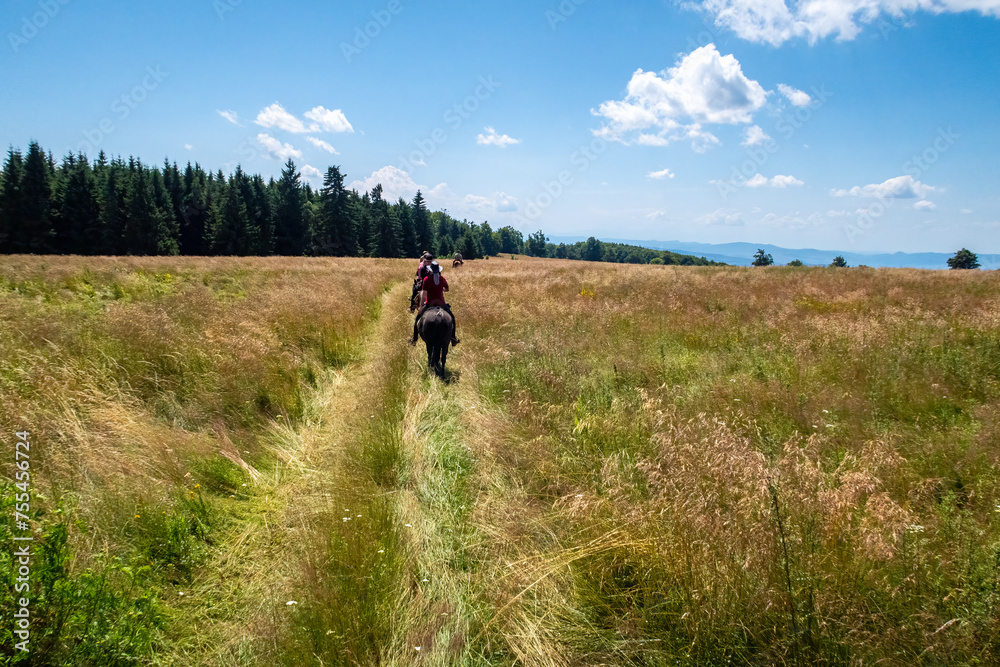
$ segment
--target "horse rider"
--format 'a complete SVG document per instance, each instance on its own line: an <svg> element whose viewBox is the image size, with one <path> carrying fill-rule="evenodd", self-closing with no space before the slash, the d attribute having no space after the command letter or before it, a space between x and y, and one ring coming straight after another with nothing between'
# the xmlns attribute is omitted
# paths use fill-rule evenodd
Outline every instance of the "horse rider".
<svg viewBox="0 0 1000 667"><path fill-rule="evenodd" d="M453 267L460 265L464 265L463 257L460 251L456 251L453 262Z"/></svg>
<svg viewBox="0 0 1000 667"><path fill-rule="evenodd" d="M427 274L428 268L430 264L434 259L433 255L429 251L424 251L420 258L411 296L411 312L416 309L417 305L416 301L421 289L423 279Z"/></svg>
<svg viewBox="0 0 1000 667"><path fill-rule="evenodd" d="M458 345L460 341L457 337L457 327L455 317L444 298L444 292L450 291L448 284L441 272L441 268L437 261L431 261L428 268L424 270L426 274L422 281L422 287L419 298L420 307L415 319L413 335L409 345L416 345L418 334L418 323L425 310L429 307L436 306L443 308L452 317L453 327L451 341L452 346Z"/></svg>

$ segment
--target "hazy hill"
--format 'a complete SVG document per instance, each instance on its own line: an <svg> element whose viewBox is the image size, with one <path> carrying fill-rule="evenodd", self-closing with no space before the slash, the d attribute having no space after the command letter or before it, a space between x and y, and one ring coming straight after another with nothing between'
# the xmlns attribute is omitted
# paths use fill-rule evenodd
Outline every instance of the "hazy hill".
<svg viewBox="0 0 1000 667"><path fill-rule="evenodd" d="M607 239L601 239L610 242L627 243L660 250L668 250L735 265L750 265L758 248L762 248L772 256L776 264L786 264L796 258L810 265L828 265L837 254L843 256L851 266L863 264L873 267L898 267L932 269L947 269L947 259L953 256L955 252L923 253L890 253L856 252L841 250L791 249L769 244L759 244L740 242L720 244L674 241ZM1000 254L977 254L983 269L1000 269ZM583 237L552 237L550 241L556 243L567 243L581 241Z"/></svg>

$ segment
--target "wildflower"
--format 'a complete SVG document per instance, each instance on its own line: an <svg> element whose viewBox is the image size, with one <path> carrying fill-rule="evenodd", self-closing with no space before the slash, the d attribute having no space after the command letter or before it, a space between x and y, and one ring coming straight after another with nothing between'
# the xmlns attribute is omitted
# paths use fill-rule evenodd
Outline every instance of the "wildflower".
<svg viewBox="0 0 1000 667"><path fill-rule="evenodd" d="M184 596L186 594L182 591L181 591L177 594L180 596Z"/></svg>
<svg viewBox="0 0 1000 667"><path fill-rule="evenodd" d="M415 650L419 652L421 649L421 647L419 646L414 646Z"/></svg>
<svg viewBox="0 0 1000 667"><path fill-rule="evenodd" d="M412 528L412 525L408 523L404 525L406 526L404 527L408 527Z"/></svg>
<svg viewBox="0 0 1000 667"><path fill-rule="evenodd" d="M384 549L380 549L379 551L378 549L378 553L382 554L386 552L385 551Z"/></svg>
<svg viewBox="0 0 1000 667"><path fill-rule="evenodd" d="M194 488L196 489L200 488L200 484L196 484Z"/></svg>
<svg viewBox="0 0 1000 667"><path fill-rule="evenodd" d="M138 515L135 515L136 520L137 519L141 518L140 515L136 514Z"/></svg>
<svg viewBox="0 0 1000 667"><path fill-rule="evenodd" d="M829 414L829 411L825 409L821 411L825 414Z"/></svg>
<svg viewBox="0 0 1000 667"><path fill-rule="evenodd" d="M290 606L297 605L298 603L297 601L291 600L286 603L286 606Z"/></svg>

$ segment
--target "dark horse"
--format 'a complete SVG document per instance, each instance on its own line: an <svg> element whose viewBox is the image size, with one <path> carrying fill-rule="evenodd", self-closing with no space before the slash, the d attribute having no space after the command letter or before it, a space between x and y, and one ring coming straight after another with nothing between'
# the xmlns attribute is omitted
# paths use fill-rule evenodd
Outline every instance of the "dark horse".
<svg viewBox="0 0 1000 667"><path fill-rule="evenodd" d="M440 376L444 375L447 356L453 332L453 321L451 315L441 307L435 306L429 306L424 312L418 324L418 331L420 336L425 342L428 355L428 367Z"/></svg>
<svg viewBox="0 0 1000 667"><path fill-rule="evenodd" d="M410 300L410 305L409 309L411 313L415 311L418 307L418 297L420 293L421 289L421 285L422 279L418 277L414 280L412 292Z"/></svg>

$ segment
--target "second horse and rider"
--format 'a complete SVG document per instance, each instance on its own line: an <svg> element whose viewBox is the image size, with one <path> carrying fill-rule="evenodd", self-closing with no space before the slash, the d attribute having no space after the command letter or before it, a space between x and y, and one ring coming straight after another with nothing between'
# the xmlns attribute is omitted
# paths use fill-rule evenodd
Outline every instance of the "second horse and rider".
<svg viewBox="0 0 1000 667"><path fill-rule="evenodd" d="M444 297L444 293L450 290L447 281L442 274L440 265L429 252L424 252L420 259L413 287L410 310L418 309L414 324L413 336L410 341L410 345L416 345L418 334L418 324L425 311L430 308L441 308L451 316L452 322L451 344L456 346L460 342L457 336L457 329L454 315Z"/></svg>

